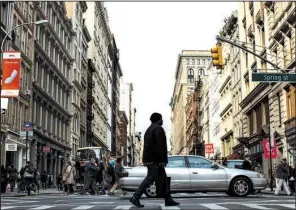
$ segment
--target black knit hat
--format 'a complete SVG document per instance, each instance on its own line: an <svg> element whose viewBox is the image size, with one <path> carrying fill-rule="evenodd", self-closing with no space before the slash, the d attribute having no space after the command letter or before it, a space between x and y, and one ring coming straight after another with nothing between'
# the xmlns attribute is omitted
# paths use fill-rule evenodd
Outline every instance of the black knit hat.
<svg viewBox="0 0 296 210"><path fill-rule="evenodd" d="M150 118L150 121L153 123L157 122L162 119L162 115L158 113L153 113Z"/></svg>

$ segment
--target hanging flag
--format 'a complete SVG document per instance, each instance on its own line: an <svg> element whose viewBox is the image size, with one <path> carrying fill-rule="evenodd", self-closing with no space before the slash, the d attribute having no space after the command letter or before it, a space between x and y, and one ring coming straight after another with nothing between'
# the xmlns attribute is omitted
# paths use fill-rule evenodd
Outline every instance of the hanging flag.
<svg viewBox="0 0 296 210"><path fill-rule="evenodd" d="M268 138L265 139L264 138L262 142L263 146L264 154L264 158L269 159L270 159L270 142ZM271 148L271 157L272 159L277 158L278 154L277 153L276 143L274 142L274 144L274 148ZM276 141L274 139L273 139L273 141Z"/></svg>
<svg viewBox="0 0 296 210"><path fill-rule="evenodd" d="M2 66L2 86L1 97L18 97L19 93L20 85L20 80L21 60L21 53L17 51L6 51L3 53Z"/></svg>

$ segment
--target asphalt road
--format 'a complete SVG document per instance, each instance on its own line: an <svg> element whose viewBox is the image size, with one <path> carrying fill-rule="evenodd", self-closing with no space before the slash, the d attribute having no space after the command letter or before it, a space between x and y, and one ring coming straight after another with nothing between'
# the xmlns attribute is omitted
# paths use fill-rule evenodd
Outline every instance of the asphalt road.
<svg viewBox="0 0 296 210"><path fill-rule="evenodd" d="M173 196L175 200L182 204L178 207L165 207L162 199L153 199L144 197L140 202L146 206L142 209L156 210L167 209L167 210L208 209L219 209L223 210L232 209L263 209L267 210L276 209L295 209L295 196L278 196L270 195L250 196L246 198L237 198L229 197L224 194L210 193L206 194L197 193L193 194L174 194ZM45 209L52 210L57 209L70 210L84 210L89 209L96 210L100 209L109 210L119 210L138 209L132 206L129 202L130 195L123 196L119 195L115 196L99 196L83 195L85 196L77 195L68 196L61 194L55 195L44 195L25 197L19 197L1 198L1 210L7 209L18 210L41 210Z"/></svg>

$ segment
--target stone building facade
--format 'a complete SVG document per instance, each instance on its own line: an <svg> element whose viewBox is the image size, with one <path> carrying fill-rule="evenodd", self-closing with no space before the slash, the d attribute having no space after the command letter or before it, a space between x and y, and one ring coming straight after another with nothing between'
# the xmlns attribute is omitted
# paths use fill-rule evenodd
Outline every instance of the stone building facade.
<svg viewBox="0 0 296 210"><path fill-rule="evenodd" d="M173 143L172 154L187 154L190 152L186 146L186 113L184 107L186 106L187 100L188 95L194 90L195 84L196 79L199 71L204 70L210 62L211 58L209 51L201 50L183 50L181 54L179 54L176 70L175 77L175 82L173 95L170 103L172 111L171 110L172 130L172 139Z"/></svg>
<svg viewBox="0 0 296 210"><path fill-rule="evenodd" d="M110 150L111 142L107 142L107 130L111 130L111 125L108 125L108 121L107 110L110 103L108 96L108 68L111 64L108 61L108 46L110 41L111 33L108 24L107 13L103 2L87 2L88 9L85 16L87 28L92 32L91 34L92 40L89 44L88 58L92 60L95 70L92 75L94 83L95 88L92 89L93 104L92 105L92 114L94 114L94 120L92 120L92 132L93 146L100 146Z"/></svg>
<svg viewBox="0 0 296 210"><path fill-rule="evenodd" d="M220 135L222 150L222 157L233 159L231 156L233 151L233 147L237 144L236 139L239 135L240 127L240 112L239 101L241 101L241 95L240 70L240 62L239 49L227 43L223 43L222 46L223 59L225 64L222 71L220 79L221 79L221 86L219 90L220 96L220 112L221 122ZM237 40L239 35L238 22L238 12L234 11L229 18L226 19L225 24L220 33L226 38L231 39Z"/></svg>
<svg viewBox="0 0 296 210"><path fill-rule="evenodd" d="M85 106L83 110L81 106L81 100L83 89L81 82L82 78L81 74L82 70L82 49L83 45L82 41L83 31L83 14L86 12L87 8L86 2L82 1L80 2L66 2L67 16L71 19L74 32L75 32L75 36L72 37L71 44L71 55L74 59L71 71L72 71L71 81L73 85L71 98L72 108L71 113L72 117L71 128L71 156L74 158L76 154L76 151L81 143L82 139L80 135L81 133L81 123L83 116L83 111L85 111Z"/></svg>
<svg viewBox="0 0 296 210"><path fill-rule="evenodd" d="M49 20L49 24L40 26L36 28L35 53L34 59L32 104L33 108L32 113L32 117L34 136L30 145L32 150L31 153L31 159L39 171L46 171L53 176L54 184L56 179L56 175L62 172L66 160L70 158L71 150L70 132L71 116L71 105L70 100L72 85L70 81L72 76L71 71L73 63L73 58L70 53L71 51L71 40L75 34L73 30L71 21L66 17L66 8L64 2L34 2L34 6L36 21L45 19ZM48 153L44 148L50 148Z"/></svg>
<svg viewBox="0 0 296 210"><path fill-rule="evenodd" d="M8 165L13 164L18 170L25 164L26 156L26 144L24 138L20 136L20 132L24 130L23 127L24 122L32 120L30 114L32 109L30 101L32 96L32 86L31 79L34 66L33 59L34 61L34 31L41 26L26 25L18 28L8 36L14 39L13 40L7 39L3 50L13 50L21 52L21 73L19 97L6 99L1 98L1 102L5 102L2 100L8 100L8 105L5 114L1 115L1 159L1 164ZM34 4L31 2L1 2L0 13L1 18L0 25L5 31L0 30L0 42L1 44L6 32L7 33L14 27L29 22L35 22L33 7L34 9ZM6 151L5 144L17 144L17 151ZM28 160L30 160L31 149L30 151L30 144L27 150L28 156ZM2 66L1 60L0 65Z"/></svg>
<svg viewBox="0 0 296 210"><path fill-rule="evenodd" d="M278 153L278 158L272 161L276 162L283 157L288 157L289 163L293 163L291 145L293 137L293 121L295 114L295 85L290 83L270 83L252 82L252 71L262 72L271 71L270 69L275 69L275 67L248 53L241 53L241 62L242 74L241 72L243 100L240 104L242 109L243 129L243 138L241 140L245 145L253 161L256 161L263 165L264 174L267 176L270 174L268 160L263 158L262 141L263 138L269 138L270 134L275 134L276 142ZM241 2L239 9L239 22L241 22L240 31L240 39L252 46L255 50L282 69L286 69L295 70L296 65L295 52L295 2Z"/></svg>
<svg viewBox="0 0 296 210"><path fill-rule="evenodd" d="M88 138L87 132L88 126L88 118L89 110L88 110L90 105L87 99L88 99L88 89L92 90L93 87L94 89L94 83L92 80L92 73L90 69L89 68L89 63L87 58L88 56L88 44L91 40L91 36L87 28L85 23L85 19L83 19L82 36L82 41L81 39L82 44L81 49L82 49L81 70L81 87L82 89L81 94L80 107L81 111L80 124L80 134L79 147L83 147L90 146L91 142ZM88 74L89 72L91 76L90 80L89 81ZM90 114L90 120L91 118L92 111Z"/></svg>

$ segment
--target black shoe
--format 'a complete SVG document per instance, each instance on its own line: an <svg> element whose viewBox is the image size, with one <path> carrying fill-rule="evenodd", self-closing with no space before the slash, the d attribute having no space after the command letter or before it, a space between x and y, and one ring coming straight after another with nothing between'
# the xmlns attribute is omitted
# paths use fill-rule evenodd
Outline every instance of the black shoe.
<svg viewBox="0 0 296 210"><path fill-rule="evenodd" d="M139 199L137 199L133 197L131 199L130 197L130 202L135 206L139 208L143 208L145 206L141 204L140 203Z"/></svg>
<svg viewBox="0 0 296 210"><path fill-rule="evenodd" d="M171 198L167 199L165 201L165 206L177 206L181 204L175 201Z"/></svg>

